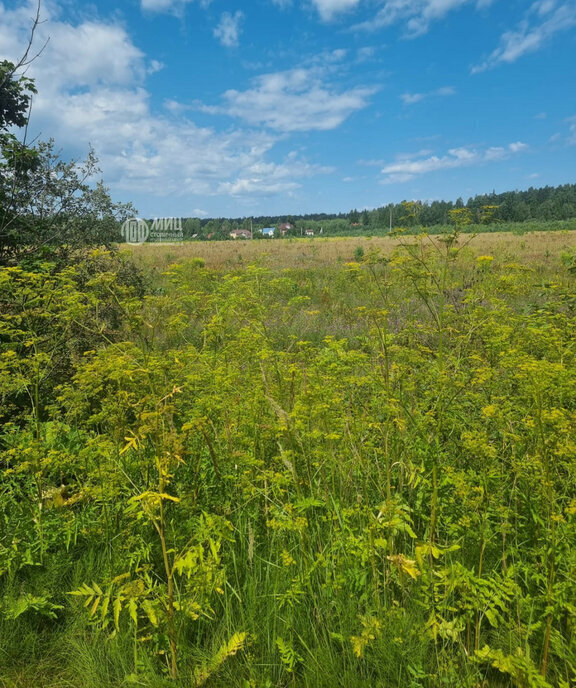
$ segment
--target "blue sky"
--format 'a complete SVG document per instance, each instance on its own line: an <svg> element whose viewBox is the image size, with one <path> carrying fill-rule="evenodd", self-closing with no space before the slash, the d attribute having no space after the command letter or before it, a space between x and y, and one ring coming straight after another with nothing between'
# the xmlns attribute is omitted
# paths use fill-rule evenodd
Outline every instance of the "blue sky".
<svg viewBox="0 0 576 688"><path fill-rule="evenodd" d="M132 201L143 217L280 215L371 208L406 199L453 200L481 193L576 182L576 0L254 0L242 3L231 0L136 0L90 3L67 0L43 0L35 47L49 40L41 56L28 68L40 91L33 104L31 133L54 138L64 156L83 157L91 144L99 158L103 178L116 200ZM0 1L0 57L19 58L26 42L36 2Z"/></svg>

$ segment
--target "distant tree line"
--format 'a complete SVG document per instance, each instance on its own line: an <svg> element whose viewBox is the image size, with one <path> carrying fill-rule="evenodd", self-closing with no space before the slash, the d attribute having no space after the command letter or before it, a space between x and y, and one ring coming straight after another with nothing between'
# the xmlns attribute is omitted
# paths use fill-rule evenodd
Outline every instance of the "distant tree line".
<svg viewBox="0 0 576 688"><path fill-rule="evenodd" d="M466 204L461 197L454 201L404 201L369 210L355 210L337 214L319 213L299 215L267 216L235 218L188 218L183 224L185 238L212 239L228 239L233 229L253 229L254 238L261 238L260 230L265 227L277 227L280 223L289 222L295 227L287 232L287 236L300 236L307 229L313 230L315 234L332 235L373 232L381 233L391 229L456 225L488 225L513 222L568 220L576 217L576 184L566 184L556 187L548 186L520 191L512 191L479 195L469 198Z"/></svg>

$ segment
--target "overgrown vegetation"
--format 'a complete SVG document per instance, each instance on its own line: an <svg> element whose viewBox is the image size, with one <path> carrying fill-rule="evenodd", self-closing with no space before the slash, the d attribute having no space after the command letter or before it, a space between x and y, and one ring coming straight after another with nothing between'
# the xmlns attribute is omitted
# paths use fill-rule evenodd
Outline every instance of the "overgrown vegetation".
<svg viewBox="0 0 576 688"><path fill-rule="evenodd" d="M4 423L0 440L0 684L8 686L237 686L258 688L288 686L499 686L567 688L576 682L575 591L575 316L574 252L570 247L527 259L501 251L474 252L471 237L404 238L388 256L352 241L348 260L319 268L243 265L209 269L200 258L177 262L143 280L129 260L96 250L74 266L5 267L0 273L0 410Z"/></svg>
<svg viewBox="0 0 576 688"><path fill-rule="evenodd" d="M346 244L274 242L283 247L270 264L228 257L216 265L164 253L148 267L139 248L131 256L91 247L112 241L129 207L112 204L105 187L88 185L97 163L91 154L83 166L58 160L51 143L29 146L13 137L10 127L25 127L33 82L17 76L18 66L4 61L0 65L0 547L0 683L6 687L225 686L260 688L340 686L568 688L576 683L575 590L575 386L576 254L569 234L563 247L532 235L516 256L459 234L477 220L487 229L497 210L485 204L476 216L465 206L447 209L454 233ZM405 203L410 226L421 224L421 207ZM337 244L334 260L318 253Z"/></svg>

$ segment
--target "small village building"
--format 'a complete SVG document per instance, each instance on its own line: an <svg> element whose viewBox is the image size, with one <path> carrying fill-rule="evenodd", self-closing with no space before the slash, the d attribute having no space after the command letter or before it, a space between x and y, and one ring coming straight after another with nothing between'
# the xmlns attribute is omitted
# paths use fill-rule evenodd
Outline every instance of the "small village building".
<svg viewBox="0 0 576 688"><path fill-rule="evenodd" d="M250 239L252 238L251 231L246 229L235 229L230 232L230 236L234 239Z"/></svg>

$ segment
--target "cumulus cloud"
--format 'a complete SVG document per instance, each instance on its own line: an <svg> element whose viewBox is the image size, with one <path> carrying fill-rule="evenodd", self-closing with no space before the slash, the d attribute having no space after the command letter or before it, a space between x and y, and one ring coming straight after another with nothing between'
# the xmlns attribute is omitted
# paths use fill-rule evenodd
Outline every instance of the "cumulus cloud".
<svg viewBox="0 0 576 688"><path fill-rule="evenodd" d="M428 98L438 96L442 97L445 96L455 95L456 91L453 87L448 86L424 93L405 93L400 95L400 99L407 105L414 104Z"/></svg>
<svg viewBox="0 0 576 688"><path fill-rule="evenodd" d="M239 39L241 31L240 25L244 16L242 12L239 10L232 14L225 12L222 15L219 24L214 30L214 36L226 47L237 47L239 44Z"/></svg>
<svg viewBox="0 0 576 688"><path fill-rule="evenodd" d="M498 147L492 147L482 150L464 147L449 149L446 155L438 157L434 155L425 157L402 159L384 166L381 171L384 176L383 183L401 183L409 181L418 176L439 171L473 166L506 159L528 148L527 144L520 142L513 142L506 146Z"/></svg>
<svg viewBox="0 0 576 688"><path fill-rule="evenodd" d="M220 193L236 196L247 194L256 195L269 195L280 192L293 192L301 186L298 180L321 174L334 172L333 168L324 166L312 165L300 159L297 153L293 151L287 155L284 165L278 165L262 161L256 162L245 169L232 180L222 182L218 189Z"/></svg>
<svg viewBox="0 0 576 688"><path fill-rule="evenodd" d="M539 50L557 34L572 28L576 25L576 2L563 2L559 6L555 0L540 0L531 5L521 22L515 29L505 32L500 39L500 45L481 63L471 68L471 74L483 72L504 63L513 63L526 54Z"/></svg>
<svg viewBox="0 0 576 688"><path fill-rule="evenodd" d="M511 143L508 147L511 152L514 153L520 152L527 149L529 146L526 144L522 142L514 142L516 143Z"/></svg>
<svg viewBox="0 0 576 688"><path fill-rule="evenodd" d="M376 92L376 88L358 87L343 91L325 83L326 71L320 68L311 68L299 68L262 75L254 79L252 87L244 91L229 90L224 93L225 106L203 108L213 112L219 112L238 117L252 125L262 125L281 132L286 132L336 129L351 114L367 106L371 95Z"/></svg>
<svg viewBox="0 0 576 688"><path fill-rule="evenodd" d="M154 71L160 67L160 63L154 60L148 65L142 52L135 46L121 26L101 21L83 21L74 26L63 22L56 21L48 6L42 6L41 22L37 28L35 45L41 46L46 43L42 55L31 65L31 72L41 80L43 89L81 87L114 83L125 85L141 79L148 70ZM16 60L20 57L22 46L27 44L35 3L30 2L10 11L0 3L0 41L4 54Z"/></svg>
<svg viewBox="0 0 576 688"><path fill-rule="evenodd" d="M91 143L99 158L105 181L116 194L120 191L151 196L223 195L264 194L291 192L300 186L303 178L326 173L328 169L310 163L297 154L288 154L274 162L268 160L278 140L278 135L242 127L219 132L213 127L199 127L176 102L167 103L164 115L153 114L146 85L146 76L162 67L158 61L150 60L134 44L123 26L93 19L75 24L61 21L44 6L42 23L37 30L38 45L51 37L42 56L31 65L27 75L36 79L39 94L33 98L32 133L54 138L66 155L83 156ZM8 59L17 60L29 32L33 3L10 11L0 2L0 42Z"/></svg>

